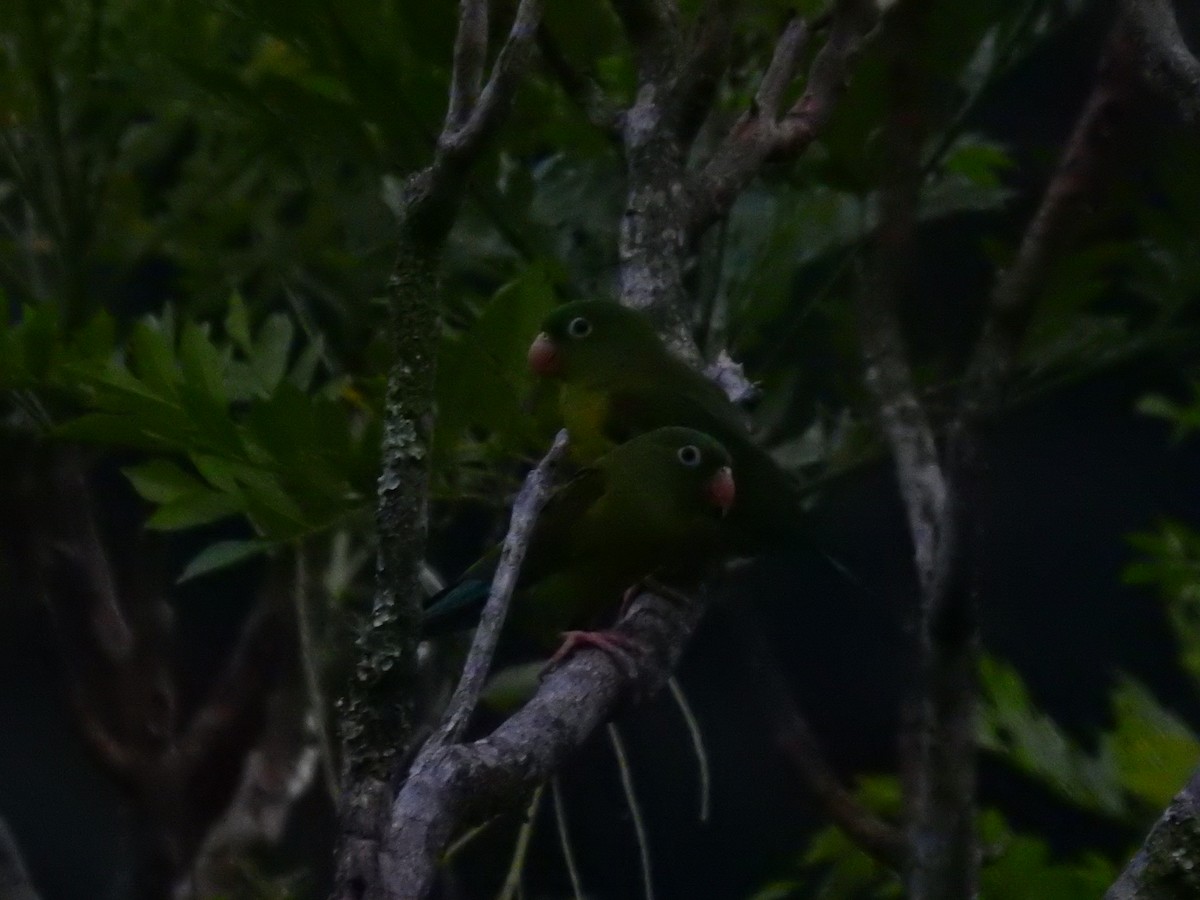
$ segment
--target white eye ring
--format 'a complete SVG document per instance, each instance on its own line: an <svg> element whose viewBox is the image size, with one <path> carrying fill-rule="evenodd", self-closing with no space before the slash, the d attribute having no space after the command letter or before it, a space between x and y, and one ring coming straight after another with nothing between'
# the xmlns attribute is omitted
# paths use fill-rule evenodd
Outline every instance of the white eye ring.
<svg viewBox="0 0 1200 900"><path fill-rule="evenodd" d="M701 460L701 454L698 448L693 445L685 445L677 450L677 457L682 464L689 467L694 467L698 466Z"/></svg>
<svg viewBox="0 0 1200 900"><path fill-rule="evenodd" d="M567 329L569 336L576 338L583 338L590 334L592 330L592 325L588 320L582 317L576 317L569 322Z"/></svg>

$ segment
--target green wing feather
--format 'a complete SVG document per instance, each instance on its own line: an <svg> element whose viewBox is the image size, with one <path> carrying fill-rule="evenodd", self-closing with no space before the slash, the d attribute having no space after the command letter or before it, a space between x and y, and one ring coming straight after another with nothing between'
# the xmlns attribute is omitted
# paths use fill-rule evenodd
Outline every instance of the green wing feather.
<svg viewBox="0 0 1200 900"><path fill-rule="evenodd" d="M605 491L606 475L600 468L590 467L581 470L569 481L560 486L551 496L540 514L528 547L516 588L520 591L566 564L571 553L571 539L575 523L584 518ZM454 583L433 596L426 607L422 620L423 632L432 635L472 627L479 612L486 601L501 553L501 547L497 545L489 550Z"/></svg>

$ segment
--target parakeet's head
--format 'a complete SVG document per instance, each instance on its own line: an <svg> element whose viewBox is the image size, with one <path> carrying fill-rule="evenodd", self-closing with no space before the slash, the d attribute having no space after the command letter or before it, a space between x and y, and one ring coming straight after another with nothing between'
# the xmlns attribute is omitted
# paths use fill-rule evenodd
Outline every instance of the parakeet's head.
<svg viewBox="0 0 1200 900"><path fill-rule="evenodd" d="M613 302L597 300L584 300L564 304L551 313L542 323L542 329L533 342L528 353L529 366L536 375L580 383L604 384L627 374L641 363L659 358L667 352L647 317L641 313Z"/></svg>
<svg viewBox="0 0 1200 900"><path fill-rule="evenodd" d="M608 469L635 474L636 478L626 478L622 481L680 516L710 519L727 514L734 504L736 491L730 454L721 443L706 433L691 428L673 426L659 428L642 434L612 449L599 464Z"/></svg>

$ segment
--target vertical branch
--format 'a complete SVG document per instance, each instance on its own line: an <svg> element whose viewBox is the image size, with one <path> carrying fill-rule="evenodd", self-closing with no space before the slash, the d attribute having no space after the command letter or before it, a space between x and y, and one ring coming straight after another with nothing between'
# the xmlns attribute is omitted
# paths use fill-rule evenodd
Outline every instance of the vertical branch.
<svg viewBox="0 0 1200 900"><path fill-rule="evenodd" d="M439 334L438 290L440 257L447 235L463 199L467 171L506 112L524 68L541 13L541 0L521 0L486 82L482 70L487 54L486 0L463 0L452 68L454 78L447 116L431 165L408 178L401 214L399 248L387 291L393 361L388 373L381 469L377 490L377 585L371 609L357 624L355 670L337 705L343 745L343 791L334 896L346 900L380 896L379 847L388 820L397 768L412 734L417 679L416 648L422 597L419 577L427 530L429 440L433 423L433 390Z"/></svg>
<svg viewBox="0 0 1200 900"><path fill-rule="evenodd" d="M947 900L977 894L979 854L974 832L976 663L978 630L965 524L968 511L961 493L964 452L939 453L933 421L917 393L898 308L910 288L925 125L922 114L924 79L919 62L929 4L911 3L898 8L889 22L890 112L884 128L888 167L880 193L880 221L858 304L866 383L873 394L881 427L892 454L912 540L919 598L913 617L913 671L902 714L901 770L905 802L907 856L906 889L913 900Z"/></svg>

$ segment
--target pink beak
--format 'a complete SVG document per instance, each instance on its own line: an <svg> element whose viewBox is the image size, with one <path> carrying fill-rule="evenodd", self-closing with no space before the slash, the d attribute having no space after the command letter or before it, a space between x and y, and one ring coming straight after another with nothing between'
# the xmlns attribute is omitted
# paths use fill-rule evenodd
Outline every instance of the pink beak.
<svg viewBox="0 0 1200 900"><path fill-rule="evenodd" d="M556 345L547 333L543 332L538 334L530 346L527 357L528 366L537 376L549 376L559 374L561 370L561 359Z"/></svg>
<svg viewBox="0 0 1200 900"><path fill-rule="evenodd" d="M708 484L708 499L721 510L723 515L727 514L734 504L736 496L736 488L731 468L726 466L718 470Z"/></svg>

